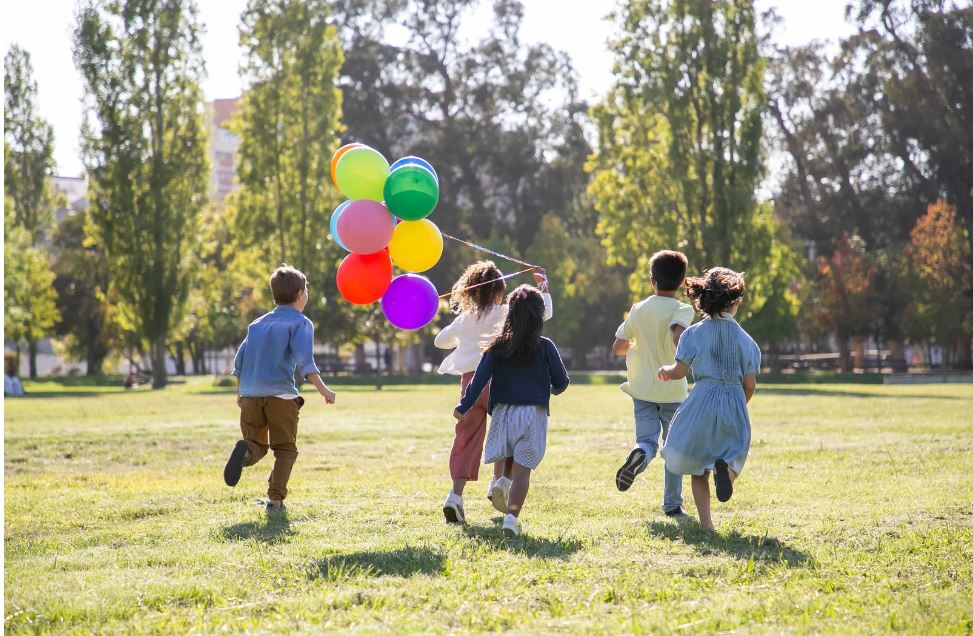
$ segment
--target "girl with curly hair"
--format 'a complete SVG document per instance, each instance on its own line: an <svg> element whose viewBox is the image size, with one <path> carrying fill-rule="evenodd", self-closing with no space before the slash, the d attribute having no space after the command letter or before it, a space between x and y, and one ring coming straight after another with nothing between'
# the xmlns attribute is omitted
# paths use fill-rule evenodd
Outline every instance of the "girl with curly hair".
<svg viewBox="0 0 973 636"><path fill-rule="evenodd" d="M710 531L714 528L711 516L708 475L712 471L718 500L725 503L733 494L733 482L742 470L749 451L751 428L747 405L756 388L756 376L760 368L760 348L735 320L745 289L743 274L719 267L705 271L703 276L686 279L687 294L705 318L686 329L679 341L674 363L660 367L658 377L664 381L684 378L692 369L695 383L687 398L675 412L662 454L667 470L675 474L692 474L692 490L701 525Z"/></svg>

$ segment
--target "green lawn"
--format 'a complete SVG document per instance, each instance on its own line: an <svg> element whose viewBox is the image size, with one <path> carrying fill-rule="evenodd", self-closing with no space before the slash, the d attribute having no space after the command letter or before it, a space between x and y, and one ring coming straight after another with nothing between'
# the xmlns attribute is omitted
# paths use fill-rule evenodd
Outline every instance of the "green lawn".
<svg viewBox="0 0 973 636"><path fill-rule="evenodd" d="M269 522L253 501L264 495L269 462L248 470L235 490L222 484L222 465L238 433L233 395L196 379L160 392L38 385L46 396L5 402L5 632L280 632L284 631L435 632L497 631L578 633L837 632L972 633L973 611L973 386L788 385L759 387L752 404L753 446L731 503L713 505L717 533L705 533L693 520L679 523L660 514L662 463L654 462L629 493L616 492L612 478L633 437L629 400L611 385L574 386L554 400L547 456L537 472L523 515L527 536L505 544L482 481L467 489L468 527L448 527L441 518L456 389L447 386L341 387L335 408L313 399L304 409L287 520ZM695 516L686 480L687 510Z"/></svg>

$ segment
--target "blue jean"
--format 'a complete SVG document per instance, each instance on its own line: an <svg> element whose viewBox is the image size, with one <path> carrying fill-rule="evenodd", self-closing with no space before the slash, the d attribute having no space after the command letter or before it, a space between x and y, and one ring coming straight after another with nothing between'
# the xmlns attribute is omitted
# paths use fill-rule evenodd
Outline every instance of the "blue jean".
<svg viewBox="0 0 973 636"><path fill-rule="evenodd" d="M633 398L634 404L634 414L636 433L636 447L640 448L646 452L646 466L657 455L660 441L664 444L669 432L669 426L673 416L680 403L656 403ZM663 510L670 510L682 505L682 476L665 471L665 484L662 504Z"/></svg>

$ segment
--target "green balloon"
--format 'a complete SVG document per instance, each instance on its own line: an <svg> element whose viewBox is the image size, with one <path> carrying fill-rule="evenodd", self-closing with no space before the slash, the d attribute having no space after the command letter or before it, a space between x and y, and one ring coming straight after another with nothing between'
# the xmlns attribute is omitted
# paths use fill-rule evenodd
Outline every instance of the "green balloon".
<svg viewBox="0 0 973 636"><path fill-rule="evenodd" d="M342 193L350 200L370 200L378 202L383 202L383 190L389 167L387 160L377 151L369 147L363 146L346 151L340 158L335 171L337 184Z"/></svg>
<svg viewBox="0 0 973 636"><path fill-rule="evenodd" d="M417 221L425 218L432 212L438 202L439 194L439 185L434 175L426 168L413 164L407 164L399 167L389 173L384 186L384 200L389 211L398 218L407 221Z"/></svg>

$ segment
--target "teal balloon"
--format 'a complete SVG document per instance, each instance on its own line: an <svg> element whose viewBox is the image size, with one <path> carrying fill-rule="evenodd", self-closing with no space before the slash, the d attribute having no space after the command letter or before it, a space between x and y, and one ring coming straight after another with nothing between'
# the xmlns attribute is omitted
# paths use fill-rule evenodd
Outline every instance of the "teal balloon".
<svg viewBox="0 0 973 636"><path fill-rule="evenodd" d="M437 183L439 182L438 174L431 164L425 160L419 157L410 155L399 159L390 166L390 171L393 171L403 165L409 165L409 164L421 166L429 170L436 179Z"/></svg>
<svg viewBox="0 0 973 636"><path fill-rule="evenodd" d="M405 164L390 172L385 182L384 191L384 200L389 211L398 218L407 221L416 221L426 218L434 209L439 199L439 186L436 177L430 170L415 164Z"/></svg>
<svg viewBox="0 0 973 636"><path fill-rule="evenodd" d="M334 211L330 220L330 234L337 245L346 251L350 252L351 250L343 244L339 237L337 230L337 226L338 220L342 212L350 205L351 201L343 201Z"/></svg>

